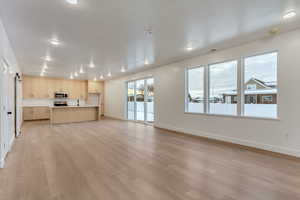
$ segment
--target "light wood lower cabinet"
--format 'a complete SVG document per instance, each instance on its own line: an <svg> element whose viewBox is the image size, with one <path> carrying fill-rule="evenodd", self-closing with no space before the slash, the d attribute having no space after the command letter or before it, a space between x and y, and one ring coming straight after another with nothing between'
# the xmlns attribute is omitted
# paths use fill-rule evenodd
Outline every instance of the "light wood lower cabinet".
<svg viewBox="0 0 300 200"><path fill-rule="evenodd" d="M50 110L50 121L52 124L69 123L77 122L92 121L99 120L99 110L98 106L87 106L89 107L81 106L77 106L79 107L74 106L70 106L68 107L51 107Z"/></svg>
<svg viewBox="0 0 300 200"><path fill-rule="evenodd" d="M43 106L44 107L40 106L42 107L23 107L23 117L24 121L33 120L37 120L50 119L50 111L49 107Z"/></svg>

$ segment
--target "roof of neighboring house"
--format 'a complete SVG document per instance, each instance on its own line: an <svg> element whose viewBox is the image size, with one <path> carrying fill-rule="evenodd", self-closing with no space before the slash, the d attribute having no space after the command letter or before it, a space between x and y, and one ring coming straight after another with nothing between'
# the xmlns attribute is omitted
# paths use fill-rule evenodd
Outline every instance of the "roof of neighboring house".
<svg viewBox="0 0 300 200"><path fill-rule="evenodd" d="M260 89L258 90L247 90L246 89L245 94L249 94L247 95L251 94L255 95L256 94L277 94L277 89ZM223 93L223 95L237 95L237 91L228 91L230 92Z"/></svg>

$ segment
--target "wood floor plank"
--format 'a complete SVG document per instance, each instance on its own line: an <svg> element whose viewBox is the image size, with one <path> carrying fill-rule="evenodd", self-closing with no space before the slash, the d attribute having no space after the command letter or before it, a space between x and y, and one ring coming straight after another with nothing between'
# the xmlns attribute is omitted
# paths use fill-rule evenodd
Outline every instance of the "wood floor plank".
<svg viewBox="0 0 300 200"><path fill-rule="evenodd" d="M8 155L6 168L0 170L0 200L90 200L151 200L155 199L170 200L289 200L300 199L300 163L296 161L275 157L221 144L215 143L199 138L181 135L142 124L109 119L105 119L98 122L92 122L56 125L50 125L48 121L38 122L28 122L24 124L22 136L16 140L12 152Z"/></svg>

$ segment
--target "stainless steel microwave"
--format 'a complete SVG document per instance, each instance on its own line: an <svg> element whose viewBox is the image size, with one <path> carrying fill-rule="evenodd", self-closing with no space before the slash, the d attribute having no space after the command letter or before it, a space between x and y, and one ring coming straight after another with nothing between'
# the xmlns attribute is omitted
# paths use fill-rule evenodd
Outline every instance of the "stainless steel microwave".
<svg viewBox="0 0 300 200"><path fill-rule="evenodd" d="M55 92L54 95L55 98L64 99L68 98L68 93L64 92Z"/></svg>

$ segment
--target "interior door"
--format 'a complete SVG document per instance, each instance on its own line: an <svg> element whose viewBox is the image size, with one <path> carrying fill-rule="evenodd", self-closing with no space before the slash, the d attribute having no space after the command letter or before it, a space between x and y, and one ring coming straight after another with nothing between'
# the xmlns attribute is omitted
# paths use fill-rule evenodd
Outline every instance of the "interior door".
<svg viewBox="0 0 300 200"><path fill-rule="evenodd" d="M0 109L1 107L0 114L0 136L1 142L0 140L1 146L1 159L3 159L8 151L9 151L10 146L10 135L13 134L12 126L11 128L10 125L13 126L13 125L12 110L9 110L9 98L8 100L9 92L9 71L8 67L4 62L2 59L0 62L0 88L1 92L0 99Z"/></svg>
<svg viewBox="0 0 300 200"><path fill-rule="evenodd" d="M7 90L7 107L8 127L8 140L9 144L11 141L15 136L15 128L16 130L15 121L15 77L13 73L7 73L7 77L6 75L8 85Z"/></svg>

